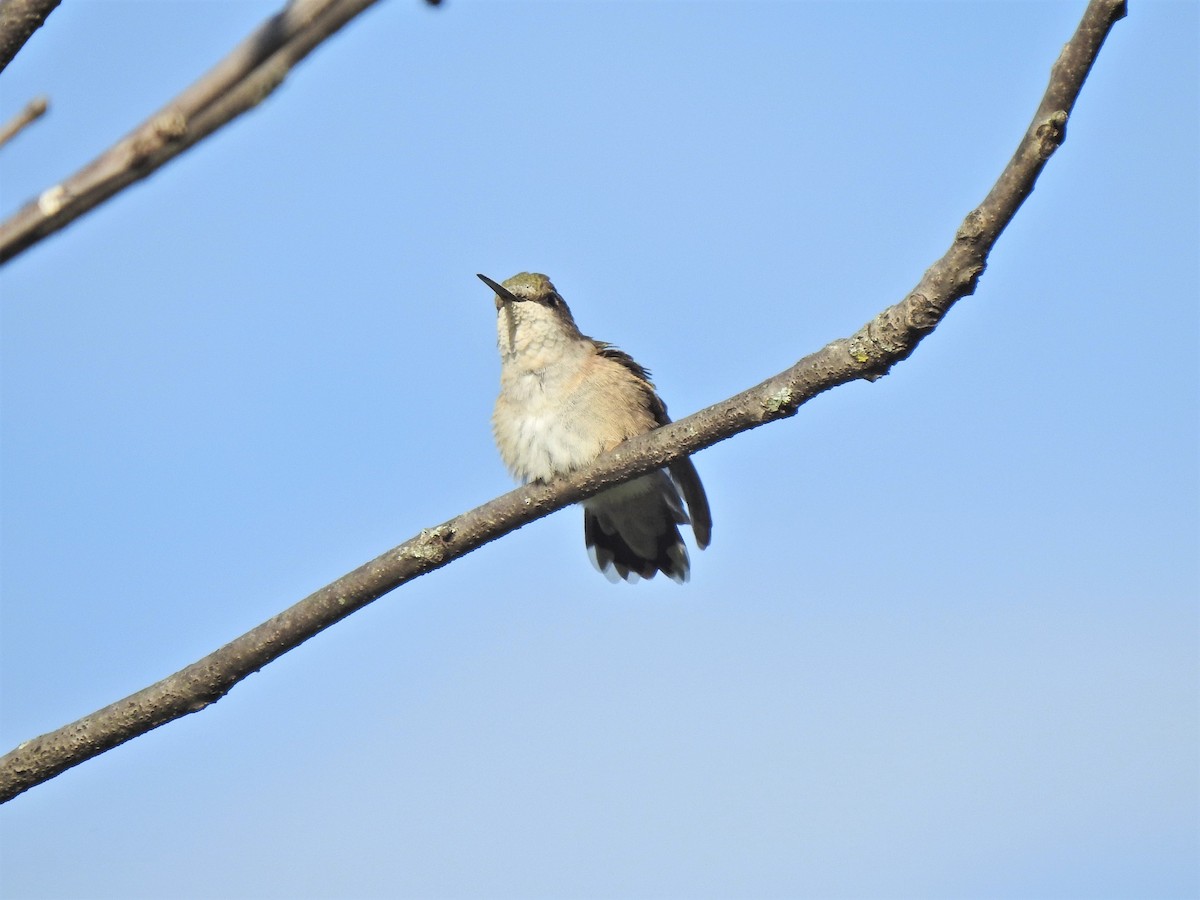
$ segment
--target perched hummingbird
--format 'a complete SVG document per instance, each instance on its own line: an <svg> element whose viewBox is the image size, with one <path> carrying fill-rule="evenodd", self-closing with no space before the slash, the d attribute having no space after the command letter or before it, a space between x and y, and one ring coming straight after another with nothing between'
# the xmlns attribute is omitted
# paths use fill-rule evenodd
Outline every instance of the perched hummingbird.
<svg viewBox="0 0 1200 900"><path fill-rule="evenodd" d="M650 379L649 372L623 351L581 334L566 303L545 274L519 273L500 284L481 274L479 278L495 292L502 382L492 418L495 438L505 465L521 481L546 481L584 466L623 441L671 421ZM699 549L707 547L711 534L711 515L703 487L691 459L682 457L669 466L593 496L583 502L585 542L595 566L612 581L653 577L659 570L680 584L689 578L689 558L677 525L690 522ZM684 509L681 492L692 518Z"/></svg>

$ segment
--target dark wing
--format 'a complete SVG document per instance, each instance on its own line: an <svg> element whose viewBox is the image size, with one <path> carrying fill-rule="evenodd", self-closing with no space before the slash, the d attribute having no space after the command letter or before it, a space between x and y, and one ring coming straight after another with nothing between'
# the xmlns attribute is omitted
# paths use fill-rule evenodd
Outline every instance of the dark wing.
<svg viewBox="0 0 1200 900"><path fill-rule="evenodd" d="M670 463L668 468L687 505L697 544L703 550L710 543L712 526L711 513L705 492L696 468L689 457L683 457ZM610 344L592 339L600 355L620 363L639 379L646 393L648 406L660 428L671 421L665 405L657 393L652 382L649 370L637 363L630 355Z"/></svg>
<svg viewBox="0 0 1200 900"><path fill-rule="evenodd" d="M712 524L711 514L706 495L698 473L690 458L685 456L669 464L669 472L679 488L688 507L692 526L698 548L702 550L710 544Z"/></svg>

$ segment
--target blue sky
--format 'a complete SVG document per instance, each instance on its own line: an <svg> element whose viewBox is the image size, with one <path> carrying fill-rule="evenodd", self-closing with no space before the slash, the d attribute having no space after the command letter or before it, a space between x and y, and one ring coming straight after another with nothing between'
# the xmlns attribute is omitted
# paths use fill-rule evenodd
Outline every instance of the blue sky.
<svg viewBox="0 0 1200 900"><path fill-rule="evenodd" d="M1147 1L1116 27L1074 111L1066 143L999 244L978 289L887 379L838 388L779 422L698 454L715 521L712 547L694 556L691 584L611 585L588 565L578 509L561 511L388 596L250 678L219 703L61 775L0 809L1 890L8 898L541 897L1190 897L1199 894L1198 329L1198 6ZM511 488L488 429L498 375L491 294L474 277L543 270L553 278L585 332L618 344L647 366L676 417L730 396L856 328L913 286L1008 161L1084 3L503 3L389 1L366 13L306 61L267 104L0 271L2 593L0 750L62 725L175 671L391 545ZM52 113L0 152L0 208L5 214L82 165L189 84L277 7L272 2L64 3L0 79L0 119L46 92Z"/></svg>

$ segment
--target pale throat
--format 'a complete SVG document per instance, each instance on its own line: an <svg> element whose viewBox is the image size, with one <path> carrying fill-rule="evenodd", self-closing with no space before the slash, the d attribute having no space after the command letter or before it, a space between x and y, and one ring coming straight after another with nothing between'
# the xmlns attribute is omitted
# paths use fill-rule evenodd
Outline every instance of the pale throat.
<svg viewBox="0 0 1200 900"><path fill-rule="evenodd" d="M588 462L600 452L599 436L580 415L582 410L574 403L595 353L591 343L565 331L546 311L534 309L512 322L504 309L498 317L498 340L502 360L501 393L493 423L501 453L510 470L521 480L546 479Z"/></svg>
<svg viewBox="0 0 1200 900"><path fill-rule="evenodd" d="M578 335L568 333L554 314L531 304L521 304L524 308L516 312L510 305L500 309L497 318L498 344L501 357L503 374L507 376L519 373L539 373L544 380L550 373L546 371L563 366L566 372L574 372L589 356L589 342L581 340Z"/></svg>

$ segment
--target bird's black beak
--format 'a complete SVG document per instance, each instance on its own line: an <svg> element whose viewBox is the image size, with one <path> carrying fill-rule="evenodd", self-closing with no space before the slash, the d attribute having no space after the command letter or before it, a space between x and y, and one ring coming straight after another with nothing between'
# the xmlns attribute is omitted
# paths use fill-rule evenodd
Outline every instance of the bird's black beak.
<svg viewBox="0 0 1200 900"><path fill-rule="evenodd" d="M522 302L523 298L517 296L502 285L486 276L482 274L477 274L477 277L493 290L502 299L509 302Z"/></svg>

